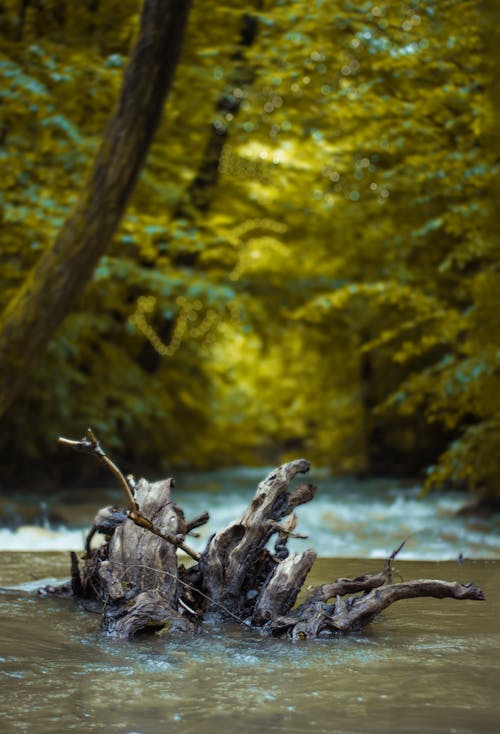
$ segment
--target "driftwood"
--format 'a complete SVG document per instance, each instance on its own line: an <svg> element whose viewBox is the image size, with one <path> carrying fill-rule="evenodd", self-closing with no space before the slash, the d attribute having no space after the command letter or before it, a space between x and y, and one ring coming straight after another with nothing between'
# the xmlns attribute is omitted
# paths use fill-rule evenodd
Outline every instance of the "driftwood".
<svg viewBox="0 0 500 734"><path fill-rule="evenodd" d="M309 471L310 463L302 458L276 468L259 485L254 497L242 516L212 536L200 555L186 545L186 536L208 520L207 512L189 522L170 496L175 482L169 479L151 484L143 478L137 483L123 475L104 453L90 429L87 438L80 441L59 440L79 450L94 454L113 471L123 488L129 505L128 510L105 508L98 512L87 540L83 567L80 571L77 555L72 554L71 582L60 587L45 587L43 594L70 594L85 607L101 613L103 627L109 633L122 639L142 632L194 632L209 614L263 630L267 635L297 639L350 632L364 627L392 603L405 598L425 597L484 600L483 592L476 585L425 579L393 584L393 561L403 544L393 553L379 573L335 581L312 589L296 607L296 601L317 554L310 549L300 553L288 553L288 537L296 537L294 508L313 499L316 487L303 483L291 488L292 479ZM178 565L178 548L192 558L191 566ZM105 536L105 543L96 549L91 542L96 532ZM273 535L275 539L273 550L268 547Z"/></svg>

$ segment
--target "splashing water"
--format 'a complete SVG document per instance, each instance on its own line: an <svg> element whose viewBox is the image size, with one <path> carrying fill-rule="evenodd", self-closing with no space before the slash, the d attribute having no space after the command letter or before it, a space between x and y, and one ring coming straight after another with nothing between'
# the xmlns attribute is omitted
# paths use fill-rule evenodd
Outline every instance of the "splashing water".
<svg viewBox="0 0 500 734"><path fill-rule="evenodd" d="M421 500L419 486L392 480L365 480L329 478L314 470L309 479L319 487L314 501L297 509L299 531L308 535L308 540L289 540L290 549L297 551L312 547L323 557L354 558L386 558L404 539L408 539L400 555L401 559L451 560L460 556L481 559L500 558L500 514L496 513L484 518L476 516L458 516L457 512L467 500L467 496L457 493L434 493ZM18 523L16 529L0 528L0 550L80 550L83 546L84 538L96 510L108 504L123 505L123 498L118 489L92 493L92 504L87 493L64 492L45 499L37 525ZM266 475L267 469L244 469L181 475L177 481L174 498L183 508L188 519L209 509L210 522L199 530L200 538L189 538L189 544L197 550L202 550L212 534L239 516L252 498L256 485ZM51 514L64 517L57 527L47 521Z"/></svg>

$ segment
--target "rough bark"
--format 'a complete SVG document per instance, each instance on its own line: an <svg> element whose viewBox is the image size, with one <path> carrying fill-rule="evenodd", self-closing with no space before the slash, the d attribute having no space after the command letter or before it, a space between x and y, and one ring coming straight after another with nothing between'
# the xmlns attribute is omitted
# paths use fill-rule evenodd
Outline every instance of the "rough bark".
<svg viewBox="0 0 500 734"><path fill-rule="evenodd" d="M0 416L6 411L28 378L34 360L40 356L66 315L74 305L89 280L100 257L106 250L119 223L142 166L159 121L179 57L191 0L145 0L142 12L140 33L126 72L118 105L107 126L89 180L74 209L63 226L53 246L42 255L22 286L7 307L0 321Z"/></svg>
<svg viewBox="0 0 500 734"><path fill-rule="evenodd" d="M473 584L424 579L403 583L379 585L380 573L373 577L367 576L365 588L373 589L362 596L349 596L344 600L343 595L357 585L354 580L345 579L345 589L339 588L335 604L329 604L319 601L309 601L301 605L289 615L272 619L266 626L267 632L274 636L287 636L295 639L321 636L327 634L346 633L360 629L367 625L381 612L396 601L407 598L424 597L484 600L484 595L480 588ZM377 584L374 589L371 584Z"/></svg>
<svg viewBox="0 0 500 734"><path fill-rule="evenodd" d="M261 626L274 619L278 618L293 606L305 580L316 558L316 553L311 549L299 554L291 554L278 564L272 576L262 589L257 600L253 614L252 621L255 626Z"/></svg>
<svg viewBox="0 0 500 734"><path fill-rule="evenodd" d="M176 629L190 629L191 623L178 611L184 609L179 599L184 589L179 590L176 546L132 520L131 513L112 512L112 508L106 508L95 517L100 532L112 535L107 545L95 551L88 547L85 568L80 578L72 568L73 592L77 597L98 601L103 606L103 622L106 629L118 637L129 637L143 629L156 629L174 625ZM151 484L142 478L134 488L134 500L141 513L150 520L155 529L167 537L183 539L187 526L182 510L172 501L170 493L174 483L172 478ZM110 514L114 521L110 523Z"/></svg>
<svg viewBox="0 0 500 734"><path fill-rule="evenodd" d="M317 555L312 549L290 554L287 547L287 539L295 534L294 507L314 498L315 486L308 484L290 485L296 475L309 471L309 462L301 459L279 466L262 481L248 507L240 517L212 536L200 557L184 544L185 535L207 519L207 513L188 523L171 498L172 479L151 484L143 480L133 487L124 487L131 509L127 512L106 508L97 514L94 529L108 538L104 546L92 548L88 542L84 568L80 575L76 558L72 557L72 582L59 588L47 587L42 593L65 595L71 594L85 605L101 608L104 628L113 636L128 637L146 631L192 632L208 613L262 630L269 635L295 639L347 633L365 626L390 605L404 598L425 597L483 600L485 596L476 585L427 579L392 584L394 558L403 544L391 555L379 573L337 580L312 589L298 606L294 605ZM95 453L114 470L123 485L126 480L104 453L90 430L89 438L78 442L62 441L82 450ZM185 547L196 561L190 568L177 565L177 547ZM272 553L267 546L272 535L277 535Z"/></svg>
<svg viewBox="0 0 500 734"><path fill-rule="evenodd" d="M283 465L273 471L259 485L252 501L241 517L216 534L211 540L202 556L204 592L212 601L208 608L213 610L215 606L222 605L231 609L239 615L252 616L255 601L280 564L266 549L267 540L276 532L286 533L278 521L290 513L298 504L306 502L313 498L315 491L314 485L301 485L288 493L289 484L297 474L308 472L310 463L302 459Z"/></svg>
<svg viewBox="0 0 500 734"><path fill-rule="evenodd" d="M141 589L159 589L173 599L177 593L177 573L176 548L159 537L153 535L145 528L138 526L128 518L115 532L110 542L108 557L112 575L122 583ZM150 484L142 479L136 488L135 497L141 511L162 533L174 535L182 533L185 525L184 518L180 510L171 500L170 493L173 483L172 479Z"/></svg>

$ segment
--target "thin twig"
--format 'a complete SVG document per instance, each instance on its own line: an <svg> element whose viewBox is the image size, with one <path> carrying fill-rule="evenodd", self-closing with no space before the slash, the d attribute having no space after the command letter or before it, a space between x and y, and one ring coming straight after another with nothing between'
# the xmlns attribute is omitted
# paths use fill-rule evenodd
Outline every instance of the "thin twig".
<svg viewBox="0 0 500 734"><path fill-rule="evenodd" d="M131 486L119 468L108 458L96 437L91 428L87 429L87 437L77 441L59 437L58 442L68 446L80 452L91 454L97 456L108 468L118 480L127 497L129 508L128 516L137 526L142 527L171 544L182 549L187 554L198 562L201 555L188 546L181 540L171 535L162 533L159 529L154 526L152 522L141 513L138 505L133 494Z"/></svg>
<svg viewBox="0 0 500 734"><path fill-rule="evenodd" d="M199 562L201 555L188 546L181 540L169 534L165 534L155 527L152 522L137 510L132 510L128 512L128 516L137 526L142 527L159 537L165 540L173 545L182 549L192 558Z"/></svg>
<svg viewBox="0 0 500 734"><path fill-rule="evenodd" d="M309 536L300 533L296 533L288 529L275 520L269 520L268 524L273 530L278 532L280 536L284 538L287 537L298 539L308 539Z"/></svg>
<svg viewBox="0 0 500 734"><path fill-rule="evenodd" d="M399 553L405 545L408 540L411 536L406 537L401 543L390 555L388 560L391 561L395 559L395 558Z"/></svg>
<svg viewBox="0 0 500 734"><path fill-rule="evenodd" d="M129 483L121 471L108 457L105 453L91 428L87 429L87 438L84 438L79 441L72 440L61 437L57 438L59 443L69 446L77 451L94 455L98 457L116 477L125 493L131 510L137 510L139 509L134 497Z"/></svg>
<svg viewBox="0 0 500 734"><path fill-rule="evenodd" d="M394 570L392 564L393 561L399 553L403 548L408 540L412 536L410 535L402 541L398 547L392 551L386 561L385 568L385 572L387 576L388 583L392 583ZM396 575L403 581L402 575L397 572L396 571Z"/></svg>

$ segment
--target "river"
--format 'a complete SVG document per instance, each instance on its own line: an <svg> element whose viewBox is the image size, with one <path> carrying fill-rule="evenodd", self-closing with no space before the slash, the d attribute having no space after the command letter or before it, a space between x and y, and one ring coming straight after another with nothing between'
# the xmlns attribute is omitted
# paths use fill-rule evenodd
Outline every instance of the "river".
<svg viewBox="0 0 500 734"><path fill-rule="evenodd" d="M309 535L310 541L293 540L289 543L292 550L300 550L312 544L321 556L340 558L385 558L404 540L408 541L398 557L407 560L454 560L460 555L476 559L500 559L500 512L487 517L456 515L468 498L466 494L433 492L421 499L421 488L417 482L379 479L363 480L330 477L323 472L313 469L307 479L319 487L313 502L297 508L298 531ZM80 548L97 509L110 504L123 505L124 498L119 489L96 488L91 490L68 490L18 494L12 493L0 504L0 550L68 550ZM183 508L188 519L209 509L211 521L200 530L200 539L190 539L190 545L200 551L211 534L238 516L249 503L257 485L270 469L241 468L232 470L204 473L186 473L176 476L174 498ZM1 527L2 513L5 527Z"/></svg>
<svg viewBox="0 0 500 734"><path fill-rule="evenodd" d="M68 547L80 549L85 525L97 507L113 499L113 492L61 493L46 498L38 525L23 524L22 505L28 498L10 497L16 512L21 513L17 527L0 530L0 606L2 733L119 732L145 734L172 732L179 734L275 732L285 734L382 732L449 733L497 732L500 718L499 669L500 536L498 515L488 519L457 518L455 512L463 498L452 495L434 495L423 501L418 498L418 487L407 486L402 496L396 482L319 479L320 494L312 504L299 510L299 530L310 533L309 541L294 541L301 547L316 547L322 556L315 565L307 582L315 584L380 569L382 559L405 537L411 536L395 567L403 578L438 578L479 583L486 595L486 602L424 599L406 600L395 604L361 633L326 640L293 642L263 638L259 633L234 625L208 624L201 635L125 642L109 639L100 632L97 617L75 609L71 600L44 599L35 594L39 585L68 576ZM218 527L227 515L230 520L252 495L255 473L247 471L209 475L186 475L179 480L177 499L192 515L209 508ZM60 512L59 524L51 528L47 518Z"/></svg>

